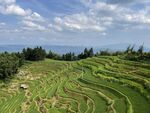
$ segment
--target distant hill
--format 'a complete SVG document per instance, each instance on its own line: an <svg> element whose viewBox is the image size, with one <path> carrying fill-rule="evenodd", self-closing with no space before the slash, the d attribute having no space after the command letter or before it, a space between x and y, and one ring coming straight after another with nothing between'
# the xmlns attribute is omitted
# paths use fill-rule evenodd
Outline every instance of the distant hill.
<svg viewBox="0 0 150 113"><path fill-rule="evenodd" d="M42 45L43 48L47 51L51 50L57 53L62 54L68 52L74 52L76 54L80 53L84 50L85 46L66 46L50 45ZM37 46L35 45L0 45L0 52L5 52L3 51L12 52L18 52L22 51L23 48L31 47L32 48ZM101 46L93 47L95 52L102 50L109 49L110 51L125 50L129 44L113 44L115 45L111 45ZM150 48L145 48L145 51L150 51ZM138 49L139 46L137 45L135 45L135 49ZM89 48L91 47L86 47Z"/></svg>

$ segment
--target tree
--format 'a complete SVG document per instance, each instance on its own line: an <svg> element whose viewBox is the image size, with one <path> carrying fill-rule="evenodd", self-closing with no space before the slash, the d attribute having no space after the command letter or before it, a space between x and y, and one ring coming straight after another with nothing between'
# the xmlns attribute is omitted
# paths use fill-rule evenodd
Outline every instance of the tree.
<svg viewBox="0 0 150 113"><path fill-rule="evenodd" d="M54 53L50 50L48 54L47 53L47 58L49 58L53 59L54 57Z"/></svg>
<svg viewBox="0 0 150 113"><path fill-rule="evenodd" d="M133 45L130 50L131 53L134 53L134 49L135 45Z"/></svg>
<svg viewBox="0 0 150 113"><path fill-rule="evenodd" d="M138 54L141 56L142 56L144 51L144 47L145 46L141 45L138 50Z"/></svg>
<svg viewBox="0 0 150 113"><path fill-rule="evenodd" d="M134 47L136 46L132 45L134 46L129 45L126 50L125 53L130 54L132 54L134 51Z"/></svg>
<svg viewBox="0 0 150 113"><path fill-rule="evenodd" d="M23 51L22 52L25 58L25 60L29 60L33 61L44 60L44 59L46 56L46 52L43 48L42 50L42 47L37 47L33 49L31 48L23 49Z"/></svg>
<svg viewBox="0 0 150 113"><path fill-rule="evenodd" d="M88 49L86 48L84 49L84 53L83 57L86 58L88 57Z"/></svg>
<svg viewBox="0 0 150 113"><path fill-rule="evenodd" d="M93 57L94 55L93 48L90 48L88 57Z"/></svg>
<svg viewBox="0 0 150 113"><path fill-rule="evenodd" d="M53 52L50 50L46 57L52 59L56 60L60 60L64 57L62 55L62 57L58 54Z"/></svg>
<svg viewBox="0 0 150 113"><path fill-rule="evenodd" d="M126 50L125 53L129 54L130 52L131 45L129 45Z"/></svg>
<svg viewBox="0 0 150 113"><path fill-rule="evenodd" d="M70 53L72 52L64 54L62 56L62 60L69 61L73 61L77 60L77 55L76 57L75 53Z"/></svg>
<svg viewBox="0 0 150 113"><path fill-rule="evenodd" d="M106 50L102 50L100 51L100 55L104 55L108 56L112 55L112 52L111 54L107 48Z"/></svg>
<svg viewBox="0 0 150 113"><path fill-rule="evenodd" d="M84 53L80 53L78 56L78 59L84 59Z"/></svg>

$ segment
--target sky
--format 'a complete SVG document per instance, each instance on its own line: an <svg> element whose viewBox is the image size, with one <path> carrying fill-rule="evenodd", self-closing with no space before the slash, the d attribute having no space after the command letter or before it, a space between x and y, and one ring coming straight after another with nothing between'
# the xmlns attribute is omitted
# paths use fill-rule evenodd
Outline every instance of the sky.
<svg viewBox="0 0 150 113"><path fill-rule="evenodd" d="M145 46L150 48L150 0L0 0L0 45L8 44L23 45L61 45L84 46L99 46L124 43L135 44L139 45L144 44Z"/></svg>

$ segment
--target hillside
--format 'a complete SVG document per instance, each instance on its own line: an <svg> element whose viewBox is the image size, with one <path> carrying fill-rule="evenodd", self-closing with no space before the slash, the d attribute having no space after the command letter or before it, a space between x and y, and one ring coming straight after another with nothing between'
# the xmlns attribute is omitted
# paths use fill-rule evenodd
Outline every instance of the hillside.
<svg viewBox="0 0 150 113"><path fill-rule="evenodd" d="M95 57L86 59L80 61L72 62L50 60L46 59L45 61L31 62L27 62L19 71L16 77L11 80L10 83L0 83L0 112L3 113L150 113L150 62L136 62L124 60L115 56L114 57L110 56L103 56L99 57Z"/></svg>

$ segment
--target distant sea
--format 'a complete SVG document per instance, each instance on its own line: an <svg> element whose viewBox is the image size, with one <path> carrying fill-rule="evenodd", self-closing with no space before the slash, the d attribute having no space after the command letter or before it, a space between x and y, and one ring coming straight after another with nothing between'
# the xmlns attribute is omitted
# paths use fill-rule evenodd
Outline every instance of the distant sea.
<svg viewBox="0 0 150 113"><path fill-rule="evenodd" d="M48 52L50 50L57 53L62 54L69 52L75 52L73 53L78 54L82 52L83 52L83 51L85 47L86 46L67 46L51 45L40 45ZM37 47L37 45L0 45L0 52L6 52L4 51L11 52L21 52L23 48L31 47L32 48ZM129 44L116 44L112 45L100 46L93 47L94 51L94 52L98 52L98 51L107 49L111 51L124 50L126 49ZM149 51L150 53L150 49L148 48L143 49L146 51ZM135 45L135 49L137 50L139 46ZM89 48L90 48L90 46L86 47Z"/></svg>
<svg viewBox="0 0 150 113"><path fill-rule="evenodd" d="M42 46L42 48L44 48L47 52L51 50L52 51L57 53L62 54L69 52L75 52L73 53L77 54L83 51L85 47L79 46L64 46L50 45L38 45L38 46ZM21 52L23 48L27 48L28 47L32 48L37 47L37 45L0 45L0 52L6 52L4 51L11 52Z"/></svg>

